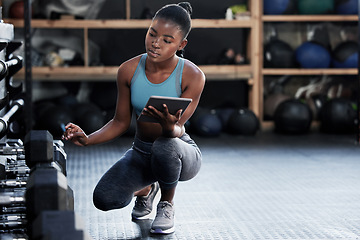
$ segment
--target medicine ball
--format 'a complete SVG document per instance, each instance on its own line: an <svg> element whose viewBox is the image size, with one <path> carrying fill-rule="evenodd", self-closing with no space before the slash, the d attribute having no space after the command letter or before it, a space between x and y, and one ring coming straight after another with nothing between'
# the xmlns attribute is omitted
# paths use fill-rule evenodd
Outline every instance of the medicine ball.
<svg viewBox="0 0 360 240"><path fill-rule="evenodd" d="M355 123L357 111L357 107L350 100L342 98L334 98L325 103L321 109L320 114L320 129L322 132L329 133L341 134L352 133L355 129Z"/></svg>
<svg viewBox="0 0 360 240"><path fill-rule="evenodd" d="M290 96L282 93L275 93L277 94L272 94L266 97L265 101L264 102L264 118L269 119L273 119L273 116L276 109L280 103L286 100L290 99Z"/></svg>
<svg viewBox="0 0 360 240"><path fill-rule="evenodd" d="M331 55L330 53L326 48L319 44L314 42L308 41L303 43L296 49L295 54L296 60L300 65L303 68L327 68L330 66L331 60Z"/></svg>
<svg viewBox="0 0 360 240"><path fill-rule="evenodd" d="M78 104L78 100L75 98L77 97L72 94L69 94L59 97L56 99L55 100L56 103L63 106L70 107L70 108L76 106L74 105Z"/></svg>
<svg viewBox="0 0 360 240"><path fill-rule="evenodd" d="M74 109L75 123L79 125L85 133L91 133L101 128L105 123L105 115L97 106L92 103L78 103Z"/></svg>
<svg viewBox="0 0 360 240"><path fill-rule="evenodd" d="M358 43L353 41L345 41L347 42L343 42L336 46L333 52L332 65L336 68L357 68L358 66Z"/></svg>
<svg viewBox="0 0 360 240"><path fill-rule="evenodd" d="M336 5L335 7L336 13L343 15L353 15L358 14L358 0L338 0L336 1Z"/></svg>
<svg viewBox="0 0 360 240"><path fill-rule="evenodd" d="M305 133L309 130L312 120L312 114L311 110L308 105L299 100L295 99L290 99L283 102L279 105L275 111L274 115L275 131L280 133L293 134L301 134Z"/></svg>
<svg viewBox="0 0 360 240"><path fill-rule="evenodd" d="M191 118L190 121L191 130L197 134L201 136L208 137L214 137L219 136L223 128L222 123L215 110L211 110L198 107Z"/></svg>
<svg viewBox="0 0 360 240"><path fill-rule="evenodd" d="M259 120L255 114L251 110L243 108L240 108L233 112L229 118L227 124L226 128L229 133L233 134L250 136L251 135L255 135L256 133L259 129L259 124L260 126Z"/></svg>
<svg viewBox="0 0 360 240"><path fill-rule="evenodd" d="M273 68L291 68L295 67L295 58L294 51L291 46L287 43L283 41L277 39L273 39L268 42L264 47L264 67Z"/></svg>
<svg viewBox="0 0 360 240"><path fill-rule="evenodd" d="M20 1L16 1L11 4L9 10L9 17L12 18L19 19L23 19L24 17L24 1L22 0L18 0Z"/></svg>
<svg viewBox="0 0 360 240"><path fill-rule="evenodd" d="M216 112L219 118L220 119L223 126L227 126L226 125L231 115L235 110L235 108L227 107L225 108L220 108L216 109Z"/></svg>
<svg viewBox="0 0 360 240"><path fill-rule="evenodd" d="M328 14L333 12L334 10L334 0L298 0L298 12L301 14L309 14L307 15L316 14Z"/></svg>
<svg viewBox="0 0 360 240"><path fill-rule="evenodd" d="M321 110L322 107L326 101L327 98L326 95L322 94L313 94L315 95L311 95L308 99L307 97L306 102L310 108L312 112L314 121L319 119L319 114Z"/></svg>
<svg viewBox="0 0 360 240"><path fill-rule="evenodd" d="M264 14L274 15L289 14L295 13L296 6L295 1L296 0L264 0Z"/></svg>

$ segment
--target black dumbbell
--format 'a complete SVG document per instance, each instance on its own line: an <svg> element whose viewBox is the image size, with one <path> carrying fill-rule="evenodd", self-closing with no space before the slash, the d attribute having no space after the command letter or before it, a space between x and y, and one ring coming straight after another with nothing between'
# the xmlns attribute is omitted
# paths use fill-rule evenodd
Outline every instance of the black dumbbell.
<svg viewBox="0 0 360 240"><path fill-rule="evenodd" d="M54 140L53 143L54 152L53 154L54 162L56 162L58 164L65 176L67 176L66 168L67 154L65 153L64 146L63 142L60 140Z"/></svg>
<svg viewBox="0 0 360 240"><path fill-rule="evenodd" d="M81 219L75 212L71 211L43 211L39 217L34 221L32 234L30 239L49 239L53 240L58 239L72 239L81 240L86 239L90 240L92 238L84 230L84 225Z"/></svg>
<svg viewBox="0 0 360 240"><path fill-rule="evenodd" d="M37 165L45 164L50 165L53 160L53 136L46 130L31 130L25 137L25 143L24 141L26 163L29 168L33 168Z"/></svg>
<svg viewBox="0 0 360 240"><path fill-rule="evenodd" d="M31 169L37 166L46 166L50 165L55 168L62 172L66 177L66 154L63 150L60 143L54 141L53 137L49 131L45 130L31 130L25 137L25 154L26 162L27 166Z"/></svg>
<svg viewBox="0 0 360 240"><path fill-rule="evenodd" d="M33 130L25 138L25 149L26 163L31 169L31 171L27 181L26 190L26 211L29 222L27 228L31 236L33 222L32 221L40 215L44 211L55 210L70 211L74 211L74 203L73 192L67 183L67 179L62 170L61 164L54 162L54 150L61 147L54 144L52 135L47 130Z"/></svg>
<svg viewBox="0 0 360 240"><path fill-rule="evenodd" d="M67 180L63 173L60 172L54 168L50 167L46 168L38 168L31 173L28 180L26 188L26 203L27 211L29 219L35 219L42 211L47 210L74 210L69 208L71 208L72 204L69 200L68 193L68 188Z"/></svg>

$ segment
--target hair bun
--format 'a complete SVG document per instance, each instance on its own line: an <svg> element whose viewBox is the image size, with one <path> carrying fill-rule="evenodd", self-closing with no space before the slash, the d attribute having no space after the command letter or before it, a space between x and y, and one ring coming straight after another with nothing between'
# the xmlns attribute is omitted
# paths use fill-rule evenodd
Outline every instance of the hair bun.
<svg viewBox="0 0 360 240"><path fill-rule="evenodd" d="M182 2L178 3L178 5L185 9L189 14L191 17L192 13L192 7L190 3L188 2Z"/></svg>

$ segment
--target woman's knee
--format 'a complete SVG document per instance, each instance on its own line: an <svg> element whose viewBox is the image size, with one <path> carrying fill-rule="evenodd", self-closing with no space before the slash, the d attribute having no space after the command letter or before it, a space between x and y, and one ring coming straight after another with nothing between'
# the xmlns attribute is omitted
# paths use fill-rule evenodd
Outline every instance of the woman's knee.
<svg viewBox="0 0 360 240"><path fill-rule="evenodd" d="M93 192L93 203L96 208L103 211L108 211L110 210L123 208L127 206L131 201L132 199L132 195L124 194L122 194L118 192L112 192L111 190L102 188L98 185L97 185Z"/></svg>

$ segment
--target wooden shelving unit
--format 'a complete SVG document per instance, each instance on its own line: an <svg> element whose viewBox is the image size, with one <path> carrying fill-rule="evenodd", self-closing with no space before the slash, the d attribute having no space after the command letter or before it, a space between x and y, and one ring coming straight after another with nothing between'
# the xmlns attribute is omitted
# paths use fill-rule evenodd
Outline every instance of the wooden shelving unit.
<svg viewBox="0 0 360 240"><path fill-rule="evenodd" d="M94 67L89 65L88 58L89 54L88 47L88 33L89 29L147 29L151 23L151 20L145 20L131 19L130 14L130 8L131 0L126 0L126 19L122 20L74 20L70 19L54 20L44 20L32 19L31 24L33 28L38 28L51 29L55 28L64 29L79 29L83 30L84 37L84 66L58 67L32 67L33 81L115 81L118 66ZM248 5L251 14L236 20L214 19L193 19L192 24L192 28L243 28L250 29L248 41L248 46L247 58L251 60L249 65L203 65L199 66L204 72L208 80L218 79L247 81L250 86L249 95L249 108L253 110L256 114L260 113L259 102L260 98L259 89L259 81L257 81L260 71L258 63L259 61L258 57L260 52L260 47L259 43L261 32L258 28L261 26L260 21L261 14L259 1L255 0L249 0ZM13 24L17 28L24 28L24 21L15 19L4 19L5 22ZM24 69L14 76L15 79L24 79Z"/></svg>
<svg viewBox="0 0 360 240"><path fill-rule="evenodd" d="M359 72L358 71L357 69L296 69L279 69L269 68L265 68L261 71L263 75L355 75Z"/></svg>
<svg viewBox="0 0 360 240"><path fill-rule="evenodd" d="M88 29L146 29L151 24L151 20L40 20L34 19L32 22L32 27L35 28L51 29L55 28L64 29L82 29L84 32L84 55L85 62L84 67L67 67L65 72L63 71L64 67L33 67L34 80L87 80L91 81L100 80L115 80L117 66L111 67L89 67L88 61L86 61L88 58ZM220 78L228 80L235 79L248 79L252 76L250 65L237 66L231 65L224 66L214 65L203 65L205 66L200 66L207 76L207 79L211 80ZM194 19L192 23L194 28L251 28L253 24L250 17L245 17L241 20L235 20L231 21L220 19L211 20L203 19ZM5 22L13 24L15 27L22 28L24 24L23 20L13 19L5 19ZM16 78L21 79L24 73L20 71Z"/></svg>
<svg viewBox="0 0 360 240"><path fill-rule="evenodd" d="M261 58L260 64L261 64L259 77L258 79L260 83L259 92L261 98L259 101L260 119L263 115L263 84L264 76L279 75L294 75L303 76L326 75L358 75L358 69L337 69L333 68L323 69L303 69L297 68L287 69L283 69L263 68L263 47L261 47L260 50L259 58ZM263 25L266 23L293 22L304 23L327 22L358 22L360 18L356 15L262 15L261 19L260 21L262 25L259 29L263 29ZM263 44L263 35L261 35L260 43ZM268 122L262 124L267 126L270 124ZM261 3L260 9L261 13L263 7Z"/></svg>
<svg viewBox="0 0 360 240"><path fill-rule="evenodd" d="M244 80L248 82L249 86L249 107L262 121L263 111L263 86L264 76L279 75L302 75L306 76L315 75L354 75L358 74L358 69L279 69L263 68L263 32L264 24L274 22L297 22L301 23L314 22L354 22L358 21L358 16L326 15L263 15L263 6L262 1L254 0L248 0L249 15L237 20L213 19L193 19L192 28L212 28L216 29L223 28L242 28L249 29L249 33L247 41L247 57L251 63L247 65L203 65L199 66L204 72L208 80L218 79L231 80ZM51 29L55 28L64 29L78 29L83 30L84 46L84 66L60 67L34 67L32 70L34 80L47 81L115 81L118 66L111 66L101 67L89 66L88 57L89 53L88 48L88 33L89 29L146 29L150 24L151 20L143 20L131 19L130 14L130 8L131 0L126 0L126 10L127 14L126 19L120 20L71 20L67 19L59 20L43 20L33 19L31 23L33 28L43 28ZM25 26L23 20L9 19L4 19L5 22L14 24L15 28L21 28ZM24 71L21 70L15 77L15 79L24 79Z"/></svg>
<svg viewBox="0 0 360 240"><path fill-rule="evenodd" d="M118 67L109 66L105 67L101 66L100 67L78 66L73 66L69 67L34 67L32 71L35 81L80 81L78 80L87 81L115 81ZM249 65L243 65L239 66L233 65L203 65L205 66L200 66L207 76L207 80L219 79L228 80L245 80L251 83L248 79L252 77L251 68ZM23 79L24 75L24 70L20 70L14 79Z"/></svg>
<svg viewBox="0 0 360 240"><path fill-rule="evenodd" d="M262 20L264 22L337 22L358 21L358 16L354 15L263 15Z"/></svg>

